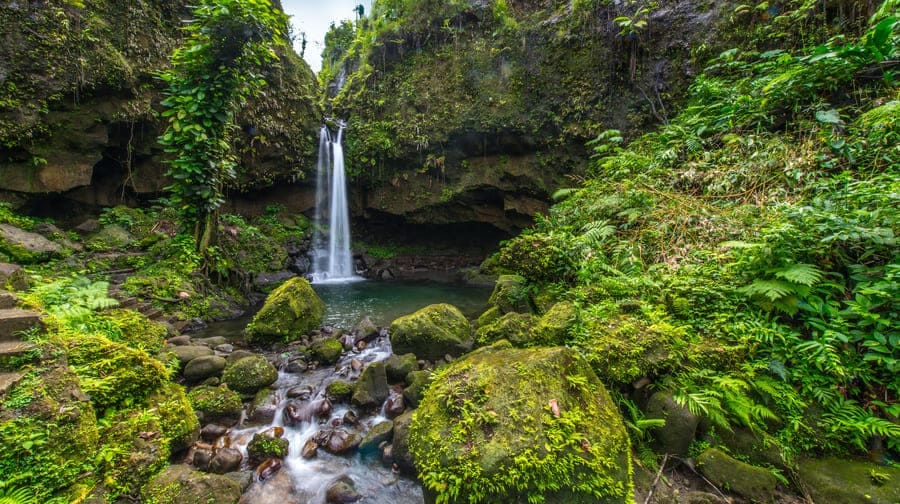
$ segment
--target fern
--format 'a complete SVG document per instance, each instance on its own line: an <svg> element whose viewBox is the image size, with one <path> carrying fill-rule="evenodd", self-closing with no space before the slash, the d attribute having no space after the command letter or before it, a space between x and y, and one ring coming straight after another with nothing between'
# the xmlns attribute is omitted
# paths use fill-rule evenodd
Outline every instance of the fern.
<svg viewBox="0 0 900 504"><path fill-rule="evenodd" d="M583 228L583 233L580 237L585 244L590 247L595 247L601 244L616 233L616 228L606 220L601 220L588 223Z"/></svg>
<svg viewBox="0 0 900 504"><path fill-rule="evenodd" d="M4 488L0 487L0 504L37 504L38 502L32 491L27 488Z"/></svg>
<svg viewBox="0 0 900 504"><path fill-rule="evenodd" d="M794 264L787 266L771 270L768 272L779 278L786 280L794 284L800 284L809 287L813 286L822 279L823 273L819 268L809 264Z"/></svg>

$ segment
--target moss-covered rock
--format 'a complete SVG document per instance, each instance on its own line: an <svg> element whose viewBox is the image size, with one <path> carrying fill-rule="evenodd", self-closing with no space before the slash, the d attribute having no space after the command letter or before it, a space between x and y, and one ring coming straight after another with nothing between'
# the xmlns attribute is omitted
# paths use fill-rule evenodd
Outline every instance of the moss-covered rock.
<svg viewBox="0 0 900 504"><path fill-rule="evenodd" d="M351 400L352 404L364 408L369 409L379 407L389 395L390 391L387 380L384 362L373 362L366 367L360 375L355 385Z"/></svg>
<svg viewBox="0 0 900 504"><path fill-rule="evenodd" d="M149 401L150 408L158 413L161 433L169 440L171 453L177 453L188 448L199 437L200 427L196 414L182 386L172 383L165 383L159 391L150 396Z"/></svg>
<svg viewBox="0 0 900 504"><path fill-rule="evenodd" d="M407 384L403 391L403 395L404 399L411 407L416 408L421 400L430 383L432 372L421 369L420 371L413 371L407 375L405 380Z"/></svg>
<svg viewBox="0 0 900 504"><path fill-rule="evenodd" d="M120 331L120 336L114 340L136 349L140 349L152 355L159 352L167 335L166 327L162 324L151 320L135 310L126 309L107 310L104 314Z"/></svg>
<svg viewBox="0 0 900 504"><path fill-rule="evenodd" d="M653 394L647 404L646 409L646 417L652 419L665 419L665 425L652 431L657 444L660 452L682 456L687 456L689 448L694 439L700 419L688 409L675 402L670 393L660 391Z"/></svg>
<svg viewBox="0 0 900 504"><path fill-rule="evenodd" d="M326 388L326 395L329 400L335 403L345 402L349 400L353 393L354 387L352 383L342 380L333 380Z"/></svg>
<svg viewBox="0 0 900 504"><path fill-rule="evenodd" d="M515 346L520 347L527 347L537 344L535 337L535 329L538 319L530 313L509 312L487 325L479 327L476 332L476 342L480 345L488 345L501 340L507 340Z"/></svg>
<svg viewBox="0 0 900 504"><path fill-rule="evenodd" d="M314 342L310 347L311 354L313 358L322 364L329 365L336 363L339 359L343 350L342 344L335 338L323 338Z"/></svg>
<svg viewBox="0 0 900 504"><path fill-rule="evenodd" d="M226 365L226 358L215 355L208 355L194 358L186 364L183 373L184 378L191 383L196 383L201 382L211 377L217 377L221 375Z"/></svg>
<svg viewBox="0 0 900 504"><path fill-rule="evenodd" d="M320 326L324 315L324 304L312 288L306 278L296 277L289 280L274 290L267 298L263 307L256 315L246 330L251 339L255 341L293 341L310 331Z"/></svg>
<svg viewBox="0 0 900 504"><path fill-rule="evenodd" d="M235 481L227 477L193 470L189 465L172 465L164 470L143 487L141 494L144 503L150 504L212 503L221 504L234 504L238 502L242 492L240 485Z"/></svg>
<svg viewBox="0 0 900 504"><path fill-rule="evenodd" d="M4 256L17 263L24 264L42 262L65 255L66 251L63 247L39 234L24 230L9 224L0 223L0 257Z"/></svg>
<svg viewBox="0 0 900 504"><path fill-rule="evenodd" d="M458 308L448 304L433 304L425 307L411 314L395 319L390 325L390 338L393 349L396 354L412 353L421 358L434 361L442 358L447 354L457 356L471 348L471 327L468 321Z"/></svg>
<svg viewBox="0 0 900 504"><path fill-rule="evenodd" d="M527 282L524 277L517 275L502 275L498 278L488 302L493 306L497 307L502 314L513 312L526 313L531 313L533 309L530 293L527 287Z"/></svg>
<svg viewBox="0 0 900 504"><path fill-rule="evenodd" d="M548 345L559 345L565 342L569 334L571 328L575 322L577 316L577 312L572 302L560 302L552 305L540 318L534 328L535 340L541 344Z"/></svg>
<svg viewBox="0 0 900 504"><path fill-rule="evenodd" d="M542 499L548 502L630 502L633 495L629 440L616 406L586 361L571 350L560 347L519 350L501 344L480 349L438 371L426 395L415 412L410 431L410 449L429 498L502 502L521 502L532 499Z"/></svg>
<svg viewBox="0 0 900 504"><path fill-rule="evenodd" d="M227 384L232 389L239 392L247 394L254 394L261 389L270 385L276 381L278 377L278 373L275 367L264 357L260 355L252 355L238 360L226 368L222 376L222 381Z"/></svg>
<svg viewBox="0 0 900 504"><path fill-rule="evenodd" d="M843 504L863 503L880 504L895 504L900 501L900 469L852 459L830 457L817 460L811 459L801 460L798 465L800 479L816 503Z"/></svg>
<svg viewBox="0 0 900 504"><path fill-rule="evenodd" d="M727 454L716 448L710 448L701 453L697 460L700 471L712 482L718 486L727 488L731 491L754 501L767 503L773 500L777 480L773 474L767 470L736 460Z"/></svg>
<svg viewBox="0 0 900 504"><path fill-rule="evenodd" d="M268 435L265 433L256 433L247 446L247 452L250 460L258 463L270 458L275 458L282 459L287 456L289 447L289 441L283 438Z"/></svg>
<svg viewBox="0 0 900 504"><path fill-rule="evenodd" d="M642 377L663 371L672 365L672 346L685 345L683 332L666 324L649 325L638 317L622 314L609 317L591 318L585 321L584 328L586 352L599 376L607 383L630 383Z"/></svg>
<svg viewBox="0 0 900 504"><path fill-rule="evenodd" d="M491 306L478 317L476 323L476 327L479 328L483 327L491 323L499 318L502 314L499 308L495 306Z"/></svg>
<svg viewBox="0 0 900 504"><path fill-rule="evenodd" d="M418 365L416 355L411 353L400 355L391 355L384 361L385 363L387 378L390 383L399 383L403 382L408 374L418 369Z"/></svg>
<svg viewBox="0 0 900 504"><path fill-rule="evenodd" d="M365 435L358 448L361 453L371 453L377 450L380 444L385 441L392 439L393 433L393 422L389 420L385 420L373 425Z"/></svg>
<svg viewBox="0 0 900 504"><path fill-rule="evenodd" d="M136 245L137 239L123 227L117 224L111 224L104 227L86 241L85 246L88 250L98 251L124 250Z"/></svg>
<svg viewBox="0 0 900 504"><path fill-rule="evenodd" d="M216 387L208 386L197 386L188 393L188 399L199 417L205 423L217 422L222 423L236 423L240 417L243 407L240 395L236 392L229 389L227 385L221 385Z"/></svg>

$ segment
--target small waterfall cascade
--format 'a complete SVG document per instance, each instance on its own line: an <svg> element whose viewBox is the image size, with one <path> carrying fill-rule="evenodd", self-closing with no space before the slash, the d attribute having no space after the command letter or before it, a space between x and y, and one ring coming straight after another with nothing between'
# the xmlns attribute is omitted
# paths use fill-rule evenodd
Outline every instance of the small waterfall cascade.
<svg viewBox="0 0 900 504"><path fill-rule="evenodd" d="M349 213L342 139L344 124L340 123L338 131L335 135L324 125L320 131L316 197L315 221L318 231L315 243L312 278L313 282L343 282L359 279L354 275L352 254L350 248L350 236ZM327 236L325 224L327 218Z"/></svg>

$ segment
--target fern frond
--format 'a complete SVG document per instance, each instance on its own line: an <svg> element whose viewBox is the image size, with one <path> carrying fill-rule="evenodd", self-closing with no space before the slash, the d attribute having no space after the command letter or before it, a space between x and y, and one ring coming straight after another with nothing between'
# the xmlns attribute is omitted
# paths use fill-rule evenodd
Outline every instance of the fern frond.
<svg viewBox="0 0 900 504"><path fill-rule="evenodd" d="M773 302L796 293L796 286L790 282L782 280L762 279L756 279L749 285L739 288L738 291L752 297L763 297Z"/></svg>
<svg viewBox="0 0 900 504"><path fill-rule="evenodd" d="M560 188L551 195L551 199L555 202L561 201L567 198L579 190L578 188Z"/></svg>
<svg viewBox="0 0 900 504"><path fill-rule="evenodd" d="M814 285L822 279L823 273L820 269L815 266L808 264L798 263L768 271L775 276L793 283L800 284L809 287Z"/></svg>
<svg viewBox="0 0 900 504"><path fill-rule="evenodd" d="M616 231L615 227L605 220L598 221L594 221L587 224L583 227L583 233L580 238L589 246L595 246L601 244L608 238L614 235Z"/></svg>

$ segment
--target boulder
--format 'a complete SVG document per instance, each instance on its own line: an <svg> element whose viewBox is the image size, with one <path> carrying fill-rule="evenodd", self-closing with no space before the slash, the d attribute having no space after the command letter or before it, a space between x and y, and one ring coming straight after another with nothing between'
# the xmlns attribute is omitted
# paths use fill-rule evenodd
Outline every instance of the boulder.
<svg viewBox="0 0 900 504"><path fill-rule="evenodd" d="M265 433L256 433L253 437L247 447L248 458L252 461L258 463L270 458L275 458L282 459L287 456L289 447L289 441L284 438L266 435Z"/></svg>
<svg viewBox="0 0 900 504"><path fill-rule="evenodd" d="M144 502L153 503L188 503L213 502L219 504L237 503L241 495L242 491L240 484L225 476L210 474L192 470L191 466L183 465L172 465L165 469L144 486L141 492Z"/></svg>
<svg viewBox="0 0 900 504"><path fill-rule="evenodd" d="M408 353L403 355L391 355L384 361L385 365L387 378L390 383L399 383L403 382L409 373L418 369L416 354Z"/></svg>
<svg viewBox="0 0 900 504"><path fill-rule="evenodd" d="M278 373L274 366L264 357L260 355L254 355L238 360L226 368L222 376L222 381L228 384L230 388L239 392L249 394L254 394L261 389L270 385L276 381L278 377Z"/></svg>
<svg viewBox="0 0 900 504"><path fill-rule="evenodd" d="M240 467L243 457L239 449L229 447L225 447L216 451L209 463L208 468L208 472L219 474L225 474L230 472L237 471Z"/></svg>
<svg viewBox="0 0 900 504"><path fill-rule="evenodd" d="M473 352L437 371L428 392L416 411L409 429L409 447L426 494L426 501L451 499L463 502L472 499L487 502L525 502L538 496L546 502L591 502L624 503L633 501L630 443L618 408L585 359L570 349L562 347L514 349L507 343L499 343ZM398 455L397 432L401 417L395 422L394 457Z"/></svg>
<svg viewBox="0 0 900 504"><path fill-rule="evenodd" d="M495 306L491 306L484 312L479 316L476 322L476 327L480 328L488 325L502 316L502 314L499 309Z"/></svg>
<svg viewBox="0 0 900 504"><path fill-rule="evenodd" d="M410 428L413 421L413 411L408 411L394 419L393 428L393 436L391 444L391 458L399 470L407 474L416 474L416 467L410 447Z"/></svg>
<svg viewBox="0 0 900 504"><path fill-rule="evenodd" d="M117 224L112 224L103 227L100 231L88 239L85 245L89 250L99 251L116 250L121 250L126 249L134 245L138 240L123 227Z"/></svg>
<svg viewBox="0 0 900 504"><path fill-rule="evenodd" d="M343 350L342 344L335 338L324 338L316 341L311 345L310 349L313 358L323 364L330 365L336 363L339 359Z"/></svg>
<svg viewBox="0 0 900 504"><path fill-rule="evenodd" d="M184 367L183 375L188 382L199 382L214 376L220 376L226 365L226 360L222 357L214 355L207 355L191 359Z"/></svg>
<svg viewBox="0 0 900 504"><path fill-rule="evenodd" d="M533 311L532 303L527 287L527 283L526 279L518 275L501 275L496 282L489 300L489 304L496 307L503 314L512 312L529 313Z"/></svg>
<svg viewBox="0 0 900 504"><path fill-rule="evenodd" d="M557 303L551 306L538 321L534 328L535 338L539 344L548 345L559 345L564 343L568 335L570 329L575 321L577 314L574 304L567 301Z"/></svg>
<svg viewBox="0 0 900 504"><path fill-rule="evenodd" d="M65 248L39 234L27 231L11 225L0 223L0 255L5 255L18 263L32 263L45 261L63 256L65 252Z"/></svg>
<svg viewBox="0 0 900 504"><path fill-rule="evenodd" d="M371 319L367 316L361 319L353 328L351 332L356 341L368 341L377 337L379 333L379 329Z"/></svg>
<svg viewBox="0 0 900 504"><path fill-rule="evenodd" d="M326 388L326 395L331 401L336 403L345 402L350 399L353 393L354 386L349 382L342 380L334 380Z"/></svg>
<svg viewBox="0 0 900 504"><path fill-rule="evenodd" d="M29 286L28 284L26 275L23 268L17 264L5 263L0 262L0 289L6 289L14 291L20 291L27 290Z"/></svg>
<svg viewBox="0 0 900 504"><path fill-rule="evenodd" d="M374 453L382 442L388 441L392 439L393 431L393 421L387 420L374 424L369 430L364 437L359 446L359 451L363 453Z"/></svg>
<svg viewBox="0 0 900 504"><path fill-rule="evenodd" d="M431 371L422 370L420 371L414 371L408 374L406 378L407 387L403 391L403 396L406 402L413 408L417 407L431 381Z"/></svg>
<svg viewBox="0 0 900 504"><path fill-rule="evenodd" d="M530 313L509 312L489 324L479 327L476 332L476 342L480 345L487 345L502 340L506 340L518 347L526 347L535 345L534 327L538 319Z"/></svg>
<svg viewBox="0 0 900 504"><path fill-rule="evenodd" d="M255 424L269 424L274 420L278 407L278 400L273 390L264 388L258 391L248 409L246 421Z"/></svg>
<svg viewBox="0 0 900 504"><path fill-rule="evenodd" d="M174 345L166 348L166 351L173 353L177 356L179 362L182 369L186 368L187 363L199 357L206 356L214 356L214 350L202 345Z"/></svg>
<svg viewBox="0 0 900 504"><path fill-rule="evenodd" d="M307 280L301 277L295 277L288 280L276 289L268 296L262 309L256 314L246 330L251 340L256 341L292 341L298 339L309 331L316 329L321 325L325 307L323 302L313 290Z"/></svg>
<svg viewBox="0 0 900 504"><path fill-rule="evenodd" d="M799 478L816 503L841 504L864 503L873 504L896 504L900 499L900 468L871 464L873 463L845 458L831 457L817 460L809 459L798 462Z"/></svg>
<svg viewBox="0 0 900 504"><path fill-rule="evenodd" d="M471 327L468 321L458 308L448 304L434 304L425 307L412 314L395 319L390 326L390 338L393 350L397 354L412 353L421 358L433 361L443 358L447 354L457 356L468 351L472 346Z"/></svg>
<svg viewBox="0 0 900 504"><path fill-rule="evenodd" d="M373 409L381 406L385 399L389 396L390 390L387 381L384 362L374 362L365 368L362 372L355 385L351 400L353 405L366 409Z"/></svg>
<svg viewBox="0 0 900 504"><path fill-rule="evenodd" d="M363 438L356 432L340 428L329 428L321 430L314 434L313 438L322 449L334 455L339 455L347 453L357 448Z"/></svg>
<svg viewBox="0 0 900 504"><path fill-rule="evenodd" d="M725 487L737 494L754 501L767 503L774 501L774 493L777 482L776 477L769 471L737 460L716 448L710 448L701 453L697 460L698 466L702 474L718 487Z"/></svg>
<svg viewBox="0 0 900 504"><path fill-rule="evenodd" d="M225 425L234 425L240 418L243 407L240 396L225 385L215 387L209 386L197 386L188 393L188 398L196 413L203 423L219 423Z"/></svg>
<svg viewBox="0 0 900 504"><path fill-rule="evenodd" d="M331 484L326 491L326 503L331 504L346 504L356 502L362 499L362 495L358 492L352 479L348 476L343 476Z"/></svg>
<svg viewBox="0 0 900 504"><path fill-rule="evenodd" d="M694 439L700 419L686 408L675 402L670 393L661 391L653 394L647 404L646 409L646 417L650 419L665 419L665 425L654 430L653 434L657 444L657 451L680 456L687 456L689 448Z"/></svg>

